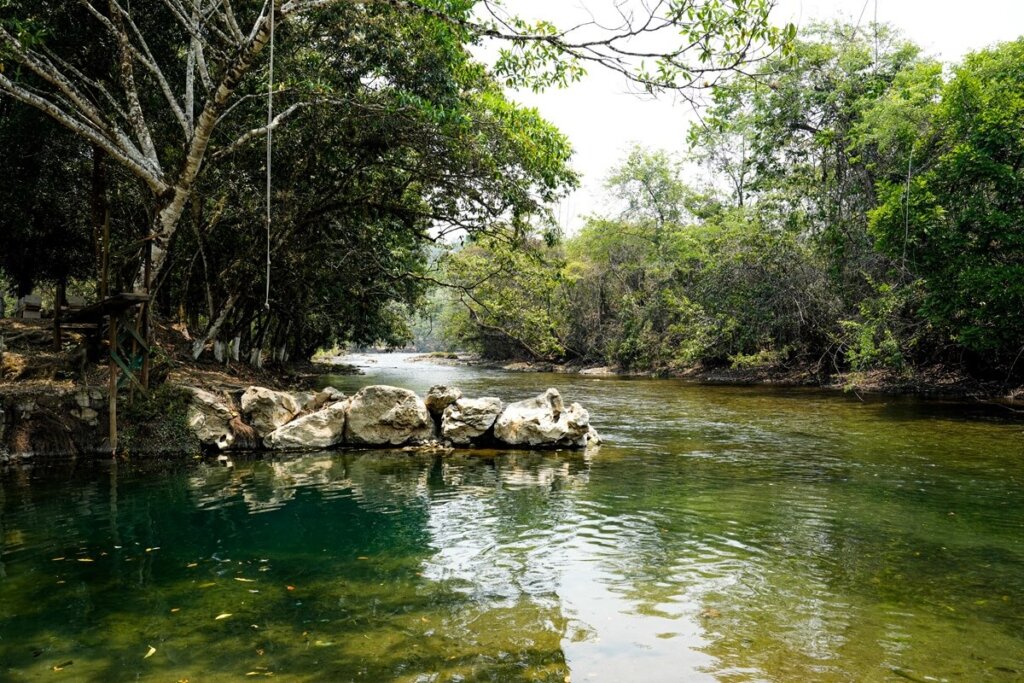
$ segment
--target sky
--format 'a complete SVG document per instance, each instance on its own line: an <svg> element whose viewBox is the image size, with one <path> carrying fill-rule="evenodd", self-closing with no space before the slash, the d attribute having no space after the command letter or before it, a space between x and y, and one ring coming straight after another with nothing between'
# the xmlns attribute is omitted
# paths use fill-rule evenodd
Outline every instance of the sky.
<svg viewBox="0 0 1024 683"><path fill-rule="evenodd" d="M569 87L537 94L527 91L510 92L512 99L535 108L567 134L575 150L573 165L582 176L582 187L554 209L565 232L574 234L586 216L609 209L603 193L603 180L634 143L681 153L686 152L686 131L693 114L690 105L668 95L653 100L632 95L623 76L592 68L584 80ZM866 24L872 21L877 7L877 20L898 27L907 37L922 46L929 55L954 63L967 53L1001 41L1013 39L1024 33L1024 0L820 0L779 0L773 15L776 24L796 23L798 27L816 20L842 19ZM613 0L506 0L506 9L524 18L550 20L562 28L587 17L581 8L585 6L596 12L611 6Z"/></svg>

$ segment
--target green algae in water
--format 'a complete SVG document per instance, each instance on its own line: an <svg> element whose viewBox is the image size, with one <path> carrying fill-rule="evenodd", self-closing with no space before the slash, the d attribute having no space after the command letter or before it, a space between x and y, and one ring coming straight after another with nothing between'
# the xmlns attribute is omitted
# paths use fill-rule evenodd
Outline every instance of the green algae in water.
<svg viewBox="0 0 1024 683"><path fill-rule="evenodd" d="M610 443L596 453L509 453L437 458L390 452L333 453L236 461L234 468L206 464L157 471L95 468L9 471L0 480L0 680L184 680L394 681L855 680L1021 680L1024 670L1024 425L986 414L966 416L962 408L900 400L861 402L838 395L687 386L679 383L478 374L459 379L466 393L518 397L550 383L590 408ZM344 381L374 383L374 376Z"/></svg>

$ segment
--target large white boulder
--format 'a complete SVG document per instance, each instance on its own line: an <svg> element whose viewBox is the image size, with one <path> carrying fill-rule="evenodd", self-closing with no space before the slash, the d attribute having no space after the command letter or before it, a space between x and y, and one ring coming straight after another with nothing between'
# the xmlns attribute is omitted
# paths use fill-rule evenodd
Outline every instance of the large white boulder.
<svg viewBox="0 0 1024 683"><path fill-rule="evenodd" d="M443 414L441 428L441 436L455 445L468 445L474 440L486 434L491 428L502 411L504 403L498 398L488 397L473 399L461 398L447 406Z"/></svg>
<svg viewBox="0 0 1024 683"><path fill-rule="evenodd" d="M352 397L345 428L345 440L347 444L364 445L399 445L429 441L434 437L434 425L424 402L413 391L389 386L378 385L363 388Z"/></svg>
<svg viewBox="0 0 1024 683"><path fill-rule="evenodd" d="M236 415L227 403L226 399L204 390L191 387L192 398L186 416L189 427L203 445L214 446L221 450L229 449L234 442L235 436L229 424Z"/></svg>
<svg viewBox="0 0 1024 683"><path fill-rule="evenodd" d="M327 449L343 442L349 400L331 403L317 411L297 418L268 434L263 440L264 446L271 449Z"/></svg>
<svg viewBox="0 0 1024 683"><path fill-rule="evenodd" d="M286 424L302 411L302 406L293 394L271 390L267 388L255 386L250 386L243 394L241 398L241 411L247 420L248 424L256 430L258 436L262 438Z"/></svg>
<svg viewBox="0 0 1024 683"><path fill-rule="evenodd" d="M565 408L558 389L549 388L546 392L530 399L509 404L497 419L494 426L495 437L503 443L514 446L533 447L585 447L590 436L589 413L576 402Z"/></svg>

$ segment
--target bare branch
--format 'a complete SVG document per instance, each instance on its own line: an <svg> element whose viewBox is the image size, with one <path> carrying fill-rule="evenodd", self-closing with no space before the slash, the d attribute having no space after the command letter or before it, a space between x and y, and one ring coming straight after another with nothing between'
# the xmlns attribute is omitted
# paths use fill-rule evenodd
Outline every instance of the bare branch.
<svg viewBox="0 0 1024 683"><path fill-rule="evenodd" d="M213 156L214 159L219 159L234 152L255 138L264 137L268 132L276 129L288 117L299 109L310 103L297 103L275 116L270 124L257 128L252 129L243 134L228 146L216 152Z"/></svg>
<svg viewBox="0 0 1024 683"><path fill-rule="evenodd" d="M65 127L101 148L117 161L122 164L147 184L155 194L160 194L168 189L164 180L139 159L130 154L116 141L107 136L104 131L94 126L91 121L77 117L74 113L66 111L49 100L17 85L0 72L0 91L23 103L33 107L46 114Z"/></svg>

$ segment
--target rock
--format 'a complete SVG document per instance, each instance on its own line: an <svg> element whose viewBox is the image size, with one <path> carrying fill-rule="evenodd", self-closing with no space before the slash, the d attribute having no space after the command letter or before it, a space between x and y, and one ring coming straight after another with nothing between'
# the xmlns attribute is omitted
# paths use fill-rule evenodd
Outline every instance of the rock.
<svg viewBox="0 0 1024 683"><path fill-rule="evenodd" d="M446 408L461 398L463 394L459 388L442 385L436 385L430 388L425 398L425 404L429 412L437 420L441 420Z"/></svg>
<svg viewBox="0 0 1024 683"><path fill-rule="evenodd" d="M350 444L381 445L400 445L428 441L434 437L434 425L424 402L412 391L395 387L378 385L362 388L351 400L345 431L345 441Z"/></svg>
<svg viewBox="0 0 1024 683"><path fill-rule="evenodd" d="M500 399L492 397L485 397L476 399L460 398L445 409L442 420L441 431L442 437L457 445L466 445L489 432L503 409L503 403Z"/></svg>
<svg viewBox="0 0 1024 683"><path fill-rule="evenodd" d="M187 421L190 428L203 445L214 446L221 450L229 448L233 443L235 438L230 423L235 414L221 398L214 394L198 388L189 388L192 394L192 399L187 414Z"/></svg>
<svg viewBox="0 0 1024 683"><path fill-rule="evenodd" d="M563 401L557 389L551 388L536 397L508 405L495 422L494 429L496 438L506 444L516 446L549 447L585 447L590 429L588 412L577 403L573 403L568 409L564 408Z"/></svg>
<svg viewBox="0 0 1024 683"><path fill-rule="evenodd" d="M273 449L325 449L339 444L343 441L347 414L350 399L334 402L317 411L293 420L267 435L263 441L265 447Z"/></svg>
<svg viewBox="0 0 1024 683"><path fill-rule="evenodd" d="M315 408L312 407L316 398L316 392L306 391L291 391L290 394L300 408L300 412L311 412L326 404L329 402L325 402ZM343 400L344 396L343 396L336 400ZM332 402L336 401L328 401Z"/></svg>
<svg viewBox="0 0 1024 683"><path fill-rule="evenodd" d="M344 400L346 397L344 393L332 386L328 386L315 394L303 406L305 410L318 410L325 405Z"/></svg>
<svg viewBox="0 0 1024 683"><path fill-rule="evenodd" d="M616 368L611 366L605 366L601 367L597 367L587 368L580 371L579 374L589 376L613 376L618 374Z"/></svg>
<svg viewBox="0 0 1024 683"><path fill-rule="evenodd" d="M264 387L250 386L241 397L241 410L251 426L255 429L259 437L264 437L286 424L301 412L302 407L291 394L272 390Z"/></svg>
<svg viewBox="0 0 1024 683"><path fill-rule="evenodd" d="M600 436L595 428L590 424L586 437L586 443L588 447L592 445L594 446L598 446L602 444L604 440Z"/></svg>

